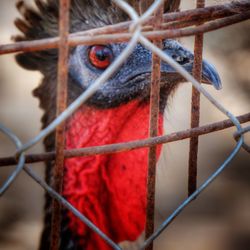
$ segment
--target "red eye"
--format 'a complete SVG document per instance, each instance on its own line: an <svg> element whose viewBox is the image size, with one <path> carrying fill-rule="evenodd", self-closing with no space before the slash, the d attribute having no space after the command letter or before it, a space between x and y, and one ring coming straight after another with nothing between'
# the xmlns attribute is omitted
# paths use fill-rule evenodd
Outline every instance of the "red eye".
<svg viewBox="0 0 250 250"><path fill-rule="evenodd" d="M92 46L89 51L89 59L92 65L99 69L106 69L111 63L112 62L113 56L112 50L108 47L103 45L94 45L96 46Z"/></svg>

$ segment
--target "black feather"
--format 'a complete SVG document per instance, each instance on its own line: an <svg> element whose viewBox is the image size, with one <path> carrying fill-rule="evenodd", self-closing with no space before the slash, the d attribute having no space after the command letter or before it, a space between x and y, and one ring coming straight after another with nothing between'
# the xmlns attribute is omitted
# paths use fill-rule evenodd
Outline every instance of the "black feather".
<svg viewBox="0 0 250 250"><path fill-rule="evenodd" d="M55 117L56 103L57 62L58 54L57 48L44 51L21 53L16 56L17 62L23 67L30 70L39 70L44 76L40 85L33 92L35 96L39 98L41 108L46 111L42 118L43 128L50 124ZM59 5L58 0L35 0L36 9L28 5L23 1L17 2L17 7L23 18L16 19L15 25L23 34L15 36L15 41L28 41L58 36L58 19ZM127 15L112 4L110 0L71 0L70 17L70 32L77 32L120 22L128 20ZM68 228L67 216L65 216L66 211L62 210L62 218L60 250L76 250L78 249L76 236L72 234ZM41 239L40 250L50 249L50 230L51 214L51 198L46 193L45 216L45 227ZM68 104L77 97L77 93L81 93L82 89L78 85L73 84L69 79ZM52 132L45 140L46 151L54 151L55 136ZM49 184L53 183L51 172L53 168L53 162L48 162L46 170L46 180Z"/></svg>
<svg viewBox="0 0 250 250"><path fill-rule="evenodd" d="M40 107L46 111L42 118L43 127L45 127L55 118L56 102L57 61L58 55L57 48L44 51L21 53L15 57L19 65L28 70L39 70L44 76L40 85L34 91L34 96L38 97L40 101ZM58 0L35 0L36 9L28 5L23 1L18 1L17 8L22 15L22 19L19 18L15 20L15 25L23 33L14 37L14 41L28 41L58 36L58 19L59 5ZM70 17L70 32L84 31L89 29L119 22L127 20L127 16L112 5L109 0L71 0ZM68 228L67 216L65 215L66 211L62 210L61 238L60 247L61 250L75 250L78 248L76 243L77 241ZM41 239L40 250L50 249L50 230L51 214L51 197L46 193L45 215L44 219L45 225ZM54 151L55 137L53 133L44 140L46 151ZM76 98L76 93L82 92L77 85L71 85L69 93L69 102ZM51 172L54 162L48 162L46 170L46 182L50 184L53 182Z"/></svg>

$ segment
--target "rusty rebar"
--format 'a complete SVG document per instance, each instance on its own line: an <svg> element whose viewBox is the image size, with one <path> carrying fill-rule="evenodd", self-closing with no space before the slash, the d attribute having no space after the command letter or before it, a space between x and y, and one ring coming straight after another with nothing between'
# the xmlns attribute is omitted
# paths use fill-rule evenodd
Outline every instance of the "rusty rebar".
<svg viewBox="0 0 250 250"><path fill-rule="evenodd" d="M60 0L59 27L59 34L60 38L59 43L59 56L58 61L57 84L57 97L56 116L60 115L67 107L67 93L68 71L68 58L69 48L68 44L69 24L69 16L70 0ZM55 165L53 171L53 187L56 192L60 194L62 193L63 185L64 161L65 134L65 124L63 121L56 129L56 146L55 144L56 152ZM55 250L59 249L60 242L61 220L61 209L62 205L58 200L54 199L52 201L52 220L51 225L50 248L51 250Z"/></svg>
<svg viewBox="0 0 250 250"><path fill-rule="evenodd" d="M146 239L150 237L154 231L155 195L156 175L157 153L157 146L156 145L149 147L148 158L147 184L147 203L146 214L145 237ZM150 106L149 137L154 137L158 135L159 106L160 94L160 85L161 73L160 69L161 65L161 59L156 55L152 53L152 68L151 81L150 102ZM154 28L158 30L161 25L163 17L163 4L154 14L155 19ZM154 40L154 45L162 49L162 40ZM153 250L153 242L145 249L148 250Z"/></svg>
<svg viewBox="0 0 250 250"><path fill-rule="evenodd" d="M89 147L67 150L64 151L65 158L72 158L76 157L96 155L103 154L117 153L131 150L139 148L150 147L148 146L163 144L177 141L187 139L194 136L199 136L226 129L234 126L231 120L227 119L222 121L213 123L196 128L175 132L170 134L147 139L134 141L123 143L119 143L101 146ZM27 154L26 157L25 163L34 163L46 161L54 161L56 153L53 151L39 154ZM0 167L10 166L17 164L16 158L12 156L10 157L4 157L0 158ZM245 123L250 121L250 113L247 113L236 118L241 122L239 123Z"/></svg>
<svg viewBox="0 0 250 250"><path fill-rule="evenodd" d="M183 22L184 21L190 22L192 19L191 26L203 20L216 20L198 27L181 29L181 28L170 30L165 30L144 32L143 35L150 39L160 39L181 37L194 35L198 33L203 33L211 31L246 20L250 18L250 3L247 1L240 1L216 6L212 6L200 9L164 14L164 22L179 21ZM118 33L127 30L131 22L126 22L118 24L112 25L86 31L79 33L70 34L68 41L69 46L74 46L81 44L90 45L94 43L101 43L122 42L127 41L131 38L132 34L128 33ZM38 40L18 42L12 44L0 45L0 54L14 53L19 51L28 52L57 48L59 41L59 37L51 38ZM151 18L148 23L153 23L155 19ZM221 18L228 15L229 17Z"/></svg>
<svg viewBox="0 0 250 250"><path fill-rule="evenodd" d="M59 194L52 188L41 178L35 174L33 170L29 167L28 166L24 166L24 171L39 185L54 199L55 199L59 202L66 208L70 211L80 220L96 233L112 247L112 249L117 250L123 250L113 241L95 225L83 214L68 202L64 197Z"/></svg>
<svg viewBox="0 0 250 250"><path fill-rule="evenodd" d="M69 151L64 150L64 142L63 129L60 130L60 127L57 131L57 144L61 146L56 147L56 152L51 152L46 154L46 158L48 156L54 159L56 155L56 165L61 166L62 172L56 172L59 174L63 173L63 161L64 157L74 157L73 154L77 154L75 156L80 153L83 155L91 155L104 153L117 152L126 150L130 150L135 148L144 147L156 148L155 145L161 144L167 142L184 139L191 136L197 137L199 135L209 133L213 131L217 131L225 128L231 126L229 120L226 120L219 123L215 123L211 125L218 124L214 127L208 127L204 126L196 128L191 129L186 131L177 132L167 136L155 137L146 140L136 141L128 143L121 143L100 147L94 147L82 149L78 149ZM171 23L164 23L163 25L159 25L158 30L151 31L151 29L156 27L154 25L147 27L148 32L144 32L143 34L152 40L159 39L184 36L203 33L235 23L250 18L250 11L246 11L245 13L238 14L234 14L227 18L223 18L220 20L213 21L204 25L198 27L192 28L163 31L160 30L164 25L169 28L171 28ZM90 43L89 44L95 43L103 39L104 43L109 43L112 41L125 41L131 37L131 34L125 33L117 33L112 35L108 34L105 37L105 34L98 37L91 37L91 35L85 38L80 36L78 37L73 37L74 33L69 40L71 42L67 42L67 35L65 36L61 34L60 38L52 38L48 44L51 46L62 48L63 38L66 38L64 45L73 46L81 43L84 44ZM173 20L175 27L187 27L187 25L196 25L200 22L202 18L200 17L196 20L191 16L185 16L186 21L174 19ZM191 199L187 202L183 203L184 205L176 209L172 216L171 220L166 220L165 224L162 228L166 227L167 224L182 210L186 204L190 203ZM58 80L59 82L60 77L67 76L67 68L65 65L66 72L62 72L64 67L60 68L60 62L63 62L59 55L59 61ZM39 46L44 46L43 49L47 49L47 45L43 42L47 39L38 42L35 49L40 48ZM152 160L152 166L155 165L156 153L155 155L155 149L152 153L152 157L149 157L149 160ZM2 53L7 47L0 46L0 54L15 52L16 51L6 52ZM147 246L151 246L153 239L157 236L152 235L151 239L147 242ZM56 239L54 245L53 243L51 249L57 249L58 243L58 239ZM154 115L152 115L152 124L156 125L156 133L157 131L157 119L154 120ZM25 51L25 46L28 46L28 42L21 43L24 47L19 51ZM53 227L58 234L60 228L58 226L60 223ZM63 102L59 101L58 104L58 113L60 113L60 107ZM65 55L65 51L68 51L68 46L65 50L65 46L62 51L62 55ZM156 112L156 103L154 106L152 103L152 108L153 112ZM152 134L154 134L155 130L154 126L150 126ZM155 73L155 77L157 80L157 70L153 70L153 76ZM246 3L250 1L241 1L240 3L236 1L236 4ZM245 114L244 119L248 116L248 122L250 118L250 114ZM152 18L151 20L152 24L158 19ZM227 164L233 158L231 157L226 160ZM213 20L212 17L206 17L206 20ZM66 4L67 0L62 0L60 1ZM238 144L237 151L242 145ZM44 157L45 155L39 155L39 157ZM155 233L159 234L161 229ZM61 99L66 101L66 97ZM238 152L234 151L233 153L234 155ZM62 181L62 176L58 177ZM70 209L71 210L75 209L72 206ZM171 19L170 14L167 18ZM26 47L27 51L31 48ZM242 143L243 139L244 138L240 138ZM62 12L59 16L63 16ZM111 41L109 38L115 39ZM194 72L198 73L198 69ZM127 27L124 32L127 32ZM211 181L208 178L207 182ZM119 39L115 37L120 36ZM60 208L58 213L60 215ZM174 17L177 18L178 14ZM221 172L222 170L225 168L221 168ZM151 175L155 176L155 173ZM205 189L205 186L201 188ZM237 126L238 131L239 133L239 129ZM61 187L59 184L59 189ZM34 49L33 47L30 49ZM65 91L65 87L63 90ZM60 219L56 221L58 222ZM188 12L191 13L192 11ZM13 48L16 49L17 47ZM113 28L109 27L111 29ZM61 55L61 49L60 52Z"/></svg>
<svg viewBox="0 0 250 250"><path fill-rule="evenodd" d="M250 11L240 14L236 14L226 18L221 18L220 20L212 21L198 27L181 29L183 28L173 29L171 30L142 32L142 35L152 40L157 39L161 39L182 37L195 35L200 33L204 33L216 30L246 20L250 19ZM12 44L0 45L0 55L11 53L20 52L20 51L27 52L31 52L49 49L57 48L59 40L56 36L56 38L50 38L38 40L19 42ZM69 46L73 47L79 45L92 45L97 43L106 44L124 42L126 42L131 39L132 35L131 33L117 33L113 34L104 34L92 36L70 36L68 42ZM192 22L192 25L196 23L197 22Z"/></svg>
<svg viewBox="0 0 250 250"><path fill-rule="evenodd" d="M188 194L189 196L196 190L197 186L197 172L198 150L198 142L199 136L195 137L191 137L190 140L189 150L188 173ZM196 80L200 82L202 77L202 65L203 43L203 34L198 34L195 36L194 53L193 75ZM200 115L200 92L196 88L192 87L191 108L191 128L199 127ZM205 0L197 0L196 8L205 8Z"/></svg>
<svg viewBox="0 0 250 250"><path fill-rule="evenodd" d="M206 22L221 18L226 17L237 14L239 14L244 11L247 11L250 7L250 3L245 1L239 2L234 2L222 5L211 6L204 8L184 11L176 13L168 13L163 15L163 22L160 28L165 29L181 28L197 24L198 21ZM76 32L71 34L73 36L93 36L103 34L111 34L121 32L127 32L131 22L129 21L124 22L112 25L109 25L85 31ZM148 21L146 21L144 26L142 27L144 31L148 31L153 29L152 25L154 22L154 17L150 17ZM141 0L136 0L133 2L137 2L134 6L139 10L138 3ZM175 5L171 8L176 7ZM173 10L176 11L176 9Z"/></svg>
<svg viewBox="0 0 250 250"><path fill-rule="evenodd" d="M233 136L234 136L234 138L238 143L239 138L240 140L241 135L246 133L249 132L250 132L250 126L246 126L248 127L243 128L240 134L238 131L235 132ZM242 147L243 148L247 151L246 152L250 153L250 145L249 145L245 142L243 142Z"/></svg>

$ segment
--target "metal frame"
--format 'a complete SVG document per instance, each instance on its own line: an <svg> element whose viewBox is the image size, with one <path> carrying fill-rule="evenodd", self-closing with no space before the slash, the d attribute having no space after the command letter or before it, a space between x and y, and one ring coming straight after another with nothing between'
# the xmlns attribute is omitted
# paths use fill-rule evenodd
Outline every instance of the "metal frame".
<svg viewBox="0 0 250 250"><path fill-rule="evenodd" d="M117 153L143 147L149 147L148 186L146 234L146 240L139 248L149 250L153 249L153 242L184 208L206 188L225 168L242 147L250 153L250 148L244 141L244 133L250 132L250 126L242 128L241 123L250 121L250 112L237 118L226 109L199 84L201 77L201 68L203 44L203 33L230 25L239 22L250 19L250 2L245 0L205 8L205 0L197 0L197 8L193 10L163 14L163 0L156 0L140 17L133 7L121 0L112 0L115 4L130 16L131 21L80 32L69 34L69 14L70 0L60 0L60 10L59 37L34 41L20 42L12 44L0 45L0 55L22 51L35 51L54 48L59 48L57 98L57 118L37 136L24 145L16 135L0 124L0 130L13 141L17 148L17 154L12 157L0 158L0 167L17 164L16 168L1 188L0 195L4 193L22 169L40 185L54 198L53 206L51 242L51 249L56 250L59 244L60 212L61 206L68 208L82 221L98 234L114 249L122 249L102 232L83 215L72 206L60 195L62 187L64 159L72 157L112 153ZM150 138L144 140L71 150L64 150L64 121L112 75L132 52L138 41L153 52L153 56L150 103ZM156 145L185 139L191 137L189 157L189 185L188 189L189 197L162 223L160 227L154 230L154 205L156 166ZM74 102L66 108L67 90L67 80L68 70L67 61L70 46L75 46L79 44L88 44L118 42L129 41L128 46L109 68L100 76L92 86L88 89ZM174 133L169 135L157 136L159 101L160 60L167 62L179 72L185 78L193 84L191 116L191 129ZM222 165L197 189L197 168L198 136L234 126L237 130L234 135L237 142L236 147ZM161 39L195 35L195 55L193 77L161 51ZM211 103L230 119L199 127L200 93L204 95ZM55 182L53 188L49 186L29 168L24 163L55 160L54 176ZM56 129L56 151L45 153L29 155L24 154L27 150Z"/></svg>

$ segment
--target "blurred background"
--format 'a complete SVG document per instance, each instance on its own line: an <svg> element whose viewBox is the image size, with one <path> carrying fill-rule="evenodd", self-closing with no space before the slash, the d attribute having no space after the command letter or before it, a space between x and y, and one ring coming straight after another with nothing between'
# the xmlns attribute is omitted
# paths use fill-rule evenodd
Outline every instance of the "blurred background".
<svg viewBox="0 0 250 250"><path fill-rule="evenodd" d="M230 164L228 169L170 225L155 242L155 249L188 250L227 250L250 250L250 156L243 149ZM215 65L222 79L223 87L222 91L217 91L208 86L205 86L223 105L236 115L240 115L249 112L250 102L250 21L205 34L204 57ZM0 200L0 249L7 250L28 250L37 249L40 233L42 229L43 201L43 191L36 183L22 172L12 186ZM13 55L0 56L0 122L17 134L22 141L26 142L37 134L41 128L40 119L42 112L38 106L38 101L32 95L32 91L39 83L41 76L38 72L25 71L16 64ZM159 164L157 176L157 207L156 222L158 226L176 207L187 196L187 184L188 140L165 145ZM225 160L232 150L235 144L232 134L235 129L233 128L200 137L198 180L199 185ZM190 119L190 109L191 83L181 85L175 94L165 114L165 131L169 133L188 128ZM10 38L18 32L13 23L14 19L19 16L15 7L16 0L0 0L0 44L11 42ZM202 96L201 101L201 125L227 119ZM0 157L12 155L15 151L15 147L11 143L4 135L0 134ZM0 183L4 181L12 171L11 167L1 168ZM195 7L195 0L190 0L182 2L182 10ZM181 43L193 50L193 38L184 38ZM44 168L43 164L34 164L33 169L43 177ZM36 153L44 151L40 143L28 152ZM218 4L230 1L207 1L207 5ZM246 135L247 141L250 142L250 136Z"/></svg>

